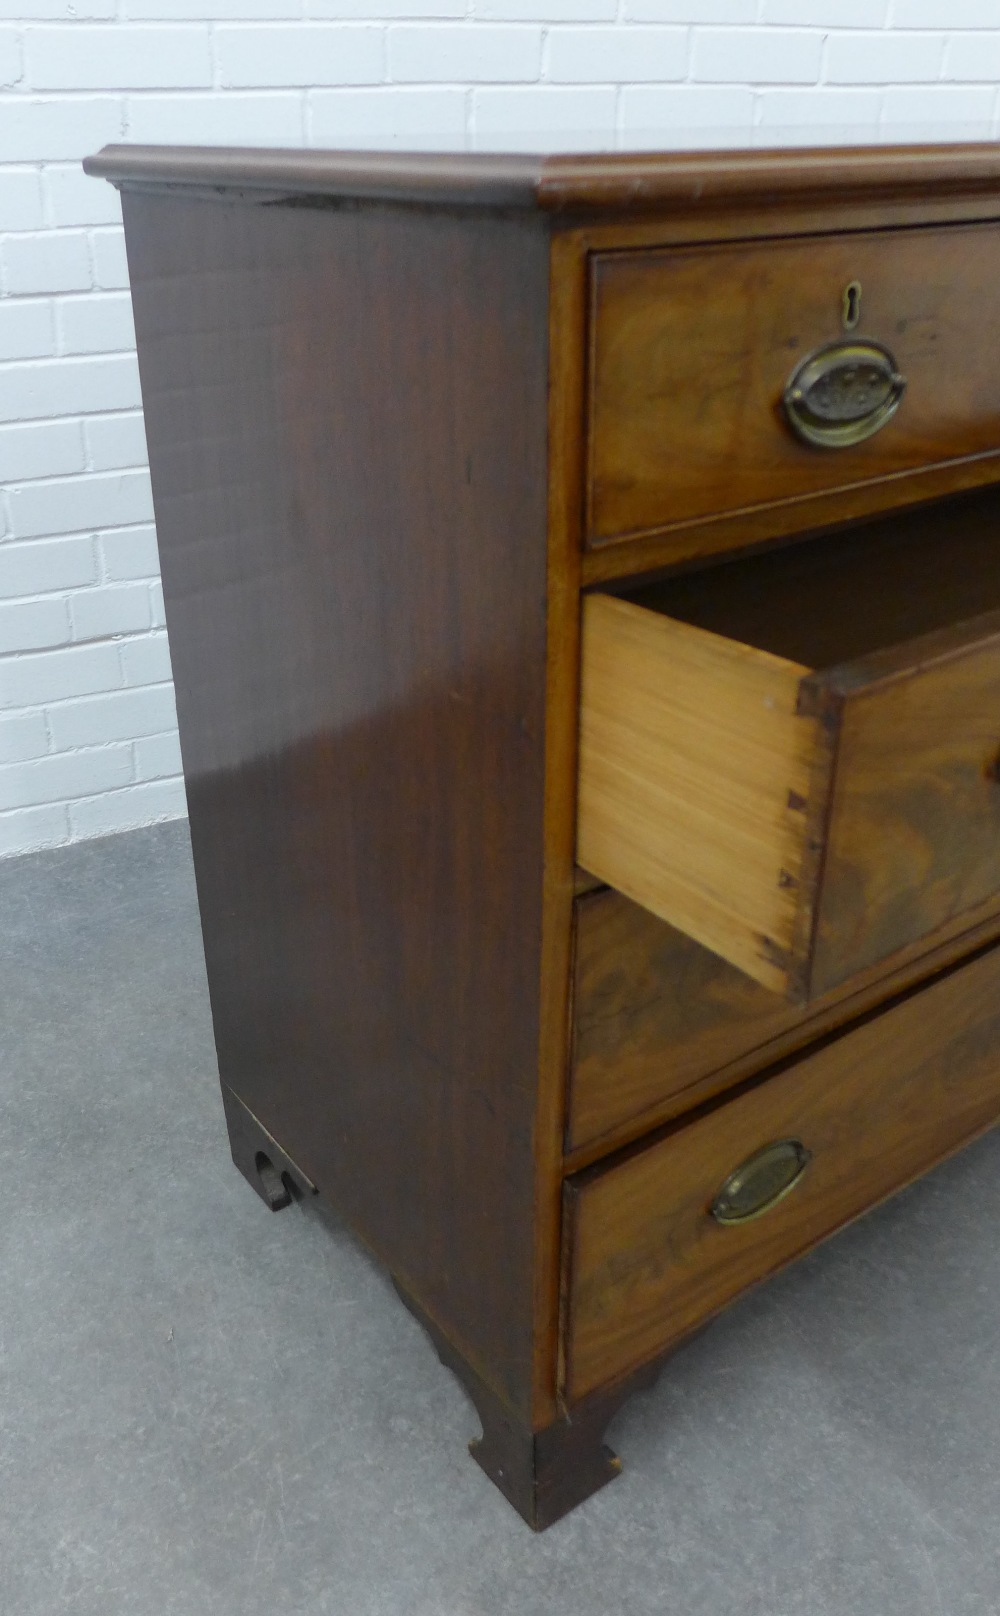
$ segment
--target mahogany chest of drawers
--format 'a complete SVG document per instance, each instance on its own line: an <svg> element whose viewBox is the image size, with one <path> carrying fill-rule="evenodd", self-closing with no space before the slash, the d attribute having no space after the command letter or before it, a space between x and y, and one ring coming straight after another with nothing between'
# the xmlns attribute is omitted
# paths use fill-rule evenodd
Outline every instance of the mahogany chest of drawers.
<svg viewBox="0 0 1000 1616"><path fill-rule="evenodd" d="M546 1526L616 1472L601 1433L621 1400L724 1304L1000 1118L1000 247L1000 154L989 146L522 158L109 147L86 166L121 187L194 853L223 1092L235 1161L271 1208L317 1193L341 1213L382 1262L472 1394L484 1426L475 1457L532 1526Z"/></svg>

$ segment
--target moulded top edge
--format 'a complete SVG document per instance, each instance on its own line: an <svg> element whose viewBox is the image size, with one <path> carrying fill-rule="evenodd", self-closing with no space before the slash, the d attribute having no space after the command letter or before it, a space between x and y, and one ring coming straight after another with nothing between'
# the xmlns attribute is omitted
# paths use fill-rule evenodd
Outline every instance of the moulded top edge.
<svg viewBox="0 0 1000 1616"><path fill-rule="evenodd" d="M268 192L273 195L362 198L467 206L541 209L550 212L626 212L754 200L776 203L812 197L995 195L1000 202L1000 142L978 142L790 148L555 153L329 150L111 144L83 162L86 172L123 186Z"/></svg>

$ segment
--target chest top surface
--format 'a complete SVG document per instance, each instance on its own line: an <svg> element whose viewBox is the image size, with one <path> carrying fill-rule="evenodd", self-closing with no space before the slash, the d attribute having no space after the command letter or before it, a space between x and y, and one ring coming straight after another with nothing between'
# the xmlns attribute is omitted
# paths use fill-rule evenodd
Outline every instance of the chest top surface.
<svg viewBox="0 0 1000 1616"><path fill-rule="evenodd" d="M514 134L491 150L331 150L177 146L110 145L83 163L87 172L122 186L205 187L295 197L365 198L471 207L521 208L553 215L596 215L782 199L808 200L826 197L993 196L1000 194L1000 142L945 139L938 129L931 139L904 145L875 140L876 131L850 131L851 143L837 146L798 143L795 130L767 131L772 146L757 150L746 142L761 139L761 131L697 131L697 147L688 131L645 131L630 149L608 150L615 137L566 134L564 149L524 151L525 135Z"/></svg>

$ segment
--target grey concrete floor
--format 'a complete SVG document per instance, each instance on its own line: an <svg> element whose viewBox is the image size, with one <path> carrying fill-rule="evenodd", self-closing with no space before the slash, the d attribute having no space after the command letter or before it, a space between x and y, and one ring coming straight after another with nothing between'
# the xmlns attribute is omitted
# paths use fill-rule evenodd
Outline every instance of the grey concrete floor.
<svg viewBox="0 0 1000 1616"><path fill-rule="evenodd" d="M476 1416L379 1270L349 1235L302 1205L271 1216L230 1165L216 1074L186 827L174 825L0 864L0 1153L5 1191L0 1233L0 1613L4 1616L321 1616L920 1616L982 1616L1000 1609L1000 1135L992 1134L732 1309L619 1415L609 1436L625 1462L624 1476L540 1538L530 1534L465 1453Z"/></svg>

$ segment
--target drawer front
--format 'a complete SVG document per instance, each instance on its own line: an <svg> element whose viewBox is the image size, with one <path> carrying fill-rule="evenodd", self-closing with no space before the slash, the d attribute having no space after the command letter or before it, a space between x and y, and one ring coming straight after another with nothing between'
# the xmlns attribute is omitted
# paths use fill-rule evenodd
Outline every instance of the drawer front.
<svg viewBox="0 0 1000 1616"><path fill-rule="evenodd" d="M565 1187L566 1301L564 1336L567 1399L574 1401L660 1353L746 1289L931 1166L1000 1117L1000 949L994 947L713 1110L669 1134L616 1166L581 1174ZM793 1141L809 1159L795 1186L759 1215L737 1223L718 1222L712 1207L736 1169L776 1144L788 1152ZM780 1172L757 1173L757 1190L782 1188ZM744 1198L755 1177L752 1166L742 1187Z"/></svg>
<svg viewBox="0 0 1000 1616"><path fill-rule="evenodd" d="M961 954L970 954L1000 935L1000 904L994 899L916 946L899 952L840 991L832 992L805 1009L788 1004L708 950L615 891L606 888L576 900L574 922L573 1035L566 1113L566 1147L569 1152L586 1151L589 1156L679 1116L860 1016L888 998L938 974Z"/></svg>
<svg viewBox="0 0 1000 1616"><path fill-rule="evenodd" d="M984 225L597 255L592 269L589 425L589 536L591 545L817 498L837 490L872 488L852 499L851 516L886 505L885 480L897 479L893 503L907 502L906 473L1000 450L1000 367L984 334L995 329L1000 303L1000 228ZM876 343L887 351L907 385L896 413L872 437L846 446L825 449L799 439L788 424L781 402L791 376L811 354L837 341Z"/></svg>
<svg viewBox="0 0 1000 1616"><path fill-rule="evenodd" d="M1000 892L1000 633L993 613L993 632L964 639L960 629L910 656L903 668L876 659L833 680L821 706L825 722L836 719L836 749L808 966L808 997L820 996Z"/></svg>
<svg viewBox="0 0 1000 1616"><path fill-rule="evenodd" d="M804 1014L716 955L612 889L604 889L577 900L574 919L573 1038L567 1109L567 1148L582 1148L677 1096L676 1110L684 1109L683 1091L803 1023ZM773 1063L773 1055L759 1059L758 1066Z"/></svg>

